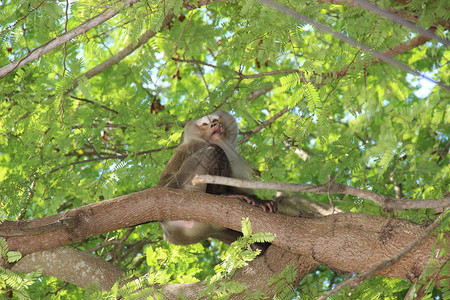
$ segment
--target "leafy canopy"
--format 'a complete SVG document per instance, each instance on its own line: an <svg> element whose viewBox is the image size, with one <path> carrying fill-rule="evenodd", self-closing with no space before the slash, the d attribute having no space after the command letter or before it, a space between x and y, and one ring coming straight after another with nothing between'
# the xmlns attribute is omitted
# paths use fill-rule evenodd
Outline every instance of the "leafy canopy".
<svg viewBox="0 0 450 300"><path fill-rule="evenodd" d="M383 62L375 63L370 55L287 15L253 0L227 2L166 0L135 1L131 6L123 5L124 1L110 2L91 0L64 1L4 0L0 2L0 67L21 59L38 47L77 27L105 10L116 9L117 14L0 79L0 211L10 220L39 218L89 203L111 198L156 185L159 175L179 140L185 122L218 109L230 110L237 118L245 138L239 150L257 172L259 180L322 184L328 182L330 176L337 182L392 196L396 195L411 198L440 198L448 191L449 91L419 79ZM197 247L177 248L160 241L159 226L153 224L137 227L125 242L130 247L144 238L149 241L133 252L109 246L95 252L124 265L136 265L137 273L144 274L170 250L176 263L168 263L162 281L178 280L187 282L214 274L211 265L217 263L215 252L225 246L212 242L205 242L207 249ZM380 52L413 39L417 34L364 8L327 1L283 1L279 2ZM449 50L440 43L432 40L400 53L395 59L449 86ZM425 28L449 19L448 0L411 1L406 4L388 0L376 2L379 7L412 12L421 26ZM350 196L333 196L343 210L381 215L381 208L368 201ZM309 295L317 295L330 279L330 270L320 269L310 278ZM45 278L31 288L30 294L42 295L63 285L51 278ZM423 223L431 221L434 212L426 210L398 212L399 217ZM124 233L120 231L88 239L76 247L88 250L107 239L119 239ZM327 195L308 195L312 200L328 202ZM260 196L271 199L273 191L259 191ZM437 35L448 35L441 25L437 25ZM95 71L104 61L111 62L110 67ZM377 278L386 286L392 286L394 281ZM145 264L138 258L147 253ZM138 48L125 54L124 49ZM193 252L202 259L191 258Z"/></svg>

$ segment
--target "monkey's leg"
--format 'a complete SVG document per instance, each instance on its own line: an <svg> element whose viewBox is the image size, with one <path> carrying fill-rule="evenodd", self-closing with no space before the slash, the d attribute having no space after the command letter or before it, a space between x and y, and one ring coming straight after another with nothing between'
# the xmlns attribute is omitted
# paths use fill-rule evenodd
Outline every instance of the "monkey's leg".
<svg viewBox="0 0 450 300"><path fill-rule="evenodd" d="M212 235L211 236L211 237L219 240L225 243L230 244L237 240L240 237L242 237L242 233L231 229L226 228L222 231L220 231ZM253 251L259 250L262 252L259 254L263 254L266 250L271 244L271 243L266 242L264 243L254 243L250 245Z"/></svg>
<svg viewBox="0 0 450 300"><path fill-rule="evenodd" d="M242 237L242 233L237 231L231 230L233 229L224 228L224 230L211 235L211 237L219 240L225 243L230 244L237 240L240 237Z"/></svg>

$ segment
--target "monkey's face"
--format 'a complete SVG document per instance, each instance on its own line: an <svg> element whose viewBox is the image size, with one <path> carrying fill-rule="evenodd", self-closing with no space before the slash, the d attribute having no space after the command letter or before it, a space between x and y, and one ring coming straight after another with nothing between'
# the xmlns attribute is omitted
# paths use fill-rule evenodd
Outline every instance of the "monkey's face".
<svg viewBox="0 0 450 300"><path fill-rule="evenodd" d="M224 126L222 118L219 115L214 114L208 115L201 118L195 122L196 130L199 134L201 138L209 142L216 142L220 140L226 140L228 136L226 127Z"/></svg>
<svg viewBox="0 0 450 300"><path fill-rule="evenodd" d="M218 143L225 142L235 146L237 134L237 125L235 119L228 113L223 111L219 111L196 120L190 122L186 125L183 138L183 142L187 142L192 139L200 139L212 143Z"/></svg>

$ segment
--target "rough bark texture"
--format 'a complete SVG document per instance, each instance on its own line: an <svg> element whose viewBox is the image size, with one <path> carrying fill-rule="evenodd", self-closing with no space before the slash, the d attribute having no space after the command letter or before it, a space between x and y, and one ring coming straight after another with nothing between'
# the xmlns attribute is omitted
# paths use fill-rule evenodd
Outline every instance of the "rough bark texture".
<svg viewBox="0 0 450 300"><path fill-rule="evenodd" d="M107 262L100 258L75 249L67 248L58 248L54 249L30 254L22 258L12 269L12 271L22 273L27 273L35 270L39 266L45 275L53 276L81 287L85 287L89 285L97 285L104 290L110 289L115 282L124 274L124 270L112 264Z"/></svg>
<svg viewBox="0 0 450 300"><path fill-rule="evenodd" d="M185 219L220 225L239 231L242 217L249 217L255 232L269 232L277 234L273 244L295 254L304 255L337 271L362 273L396 254L412 242L424 230L423 226L404 220L394 219L387 223L387 219L375 216L345 213L317 218L298 218L266 213L259 209L235 199L200 193L162 188L152 188L143 191L88 205L71 210L65 213L36 220L15 222L5 222L0 225L0 235L6 238L11 250L17 250L25 254L56 248L98 234L152 221ZM394 277L413 280L422 272L431 255L434 238L430 237L423 242L397 263L381 271L377 275ZM447 255L441 259L449 259Z"/></svg>
<svg viewBox="0 0 450 300"><path fill-rule="evenodd" d="M38 266L43 275L53 276L81 287L92 285L97 285L103 290L109 290L117 280L121 278L125 271L112 264L107 262L100 258L75 249L67 248L58 248L56 249L33 253L26 256L22 259L11 269L15 272L24 273L35 271ZM298 285L305 274L316 268L318 264L306 256L296 255L275 246L270 246L264 255L259 256L246 267L238 270L234 275L232 279L247 285L245 294L253 293L258 291L271 298L274 294L274 287L268 284L272 276L281 272L290 264L294 265L297 271L297 278L293 285ZM188 299L197 299L204 286L203 282L196 283L170 284L163 287L155 286L166 299L174 299L181 294ZM230 299L242 299L243 294L233 295Z"/></svg>

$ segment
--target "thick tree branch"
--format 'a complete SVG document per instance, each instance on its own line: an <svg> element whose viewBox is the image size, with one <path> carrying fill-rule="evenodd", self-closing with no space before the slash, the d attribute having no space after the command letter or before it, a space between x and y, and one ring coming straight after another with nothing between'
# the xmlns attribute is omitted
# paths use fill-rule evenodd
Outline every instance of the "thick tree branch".
<svg viewBox="0 0 450 300"><path fill-rule="evenodd" d="M125 271L99 257L71 248L58 248L56 249L33 253L26 256L13 266L12 271L22 273L29 273L35 271L38 265L44 275L52 276L81 287L86 287L93 284L98 284L102 290L108 290L124 275ZM270 283L271 278L283 271L290 263L296 268L297 276L292 284L297 285L306 273L316 268L318 264L307 257L293 254L273 245L265 252L264 256L259 256L245 267L237 270L232 279L246 285L246 292L238 295L233 295L230 299L243 299L244 293L261 291L268 297L273 297L276 291ZM166 299L178 299L180 294L189 299L197 299L204 286L203 282L180 284L156 285L152 288L157 289L157 293L164 295Z"/></svg>
<svg viewBox="0 0 450 300"><path fill-rule="evenodd" d="M133 5L141 0L125 0L119 9L113 8L104 10L103 12L92 18L86 21L77 27L51 40L45 44L35 49L30 53L24 57L9 64L1 68L0 69L0 78L8 74L17 68L22 66L39 58L47 53L52 50L74 38L101 24L111 18L115 16L120 10L124 8Z"/></svg>
<svg viewBox="0 0 450 300"><path fill-rule="evenodd" d="M444 220L450 216L444 213L438 218L420 235L409 245L390 259L384 261L365 273L348 279L342 282L335 287L331 290L324 294L319 297L318 300L324 300L333 294L347 286L354 288L361 283L372 276L377 272L392 265L403 257L413 249L433 232L438 226L444 222Z"/></svg>
<svg viewBox="0 0 450 300"><path fill-rule="evenodd" d="M413 241L424 231L424 227L405 220L392 219L386 235L386 218L360 214L349 214L345 213L319 218L297 218L274 214L270 214L236 199L222 197L209 194L162 188L151 188L146 190L70 210L64 213L34 220L4 221L0 226L0 235L6 238L10 249L19 251L24 255L39 251L48 250L79 241L91 236L152 221L167 220L193 220L226 227L235 230L241 230L241 217L249 217L255 232L269 232L277 234L273 244L293 253L304 255L333 269L349 272L364 273L388 258L393 256ZM426 266L434 243L434 238L430 237L421 243L404 257L389 268L379 271L377 275L408 279L420 275ZM45 226L58 223L63 224L51 231ZM33 230L34 235L22 236L16 233ZM45 228L42 234L38 234L41 227ZM442 260L449 259L445 255ZM61 221L68 219L72 222Z"/></svg>
<svg viewBox="0 0 450 300"><path fill-rule="evenodd" d="M193 179L193 184L202 183L207 183L224 185L244 188L261 189L268 189L284 191L289 191L305 193L324 194L344 194L356 196L365 199L370 200L380 205L384 209L388 211L407 209L422 209L426 208L439 209L450 206L450 197L445 197L437 199L399 199L375 193L371 191L363 190L358 188L346 186L347 185L333 183L320 185L287 183L281 182L259 182L218 176L206 175L201 175Z"/></svg>
<svg viewBox="0 0 450 300"><path fill-rule="evenodd" d="M97 282L102 290L110 289L115 282L126 272L111 263L105 261L99 257L91 255L82 251L70 248L57 248L55 249L33 253L25 256L12 268L12 272L27 273L34 271L39 265L42 270L43 274L56 277L81 287L86 287Z"/></svg>

